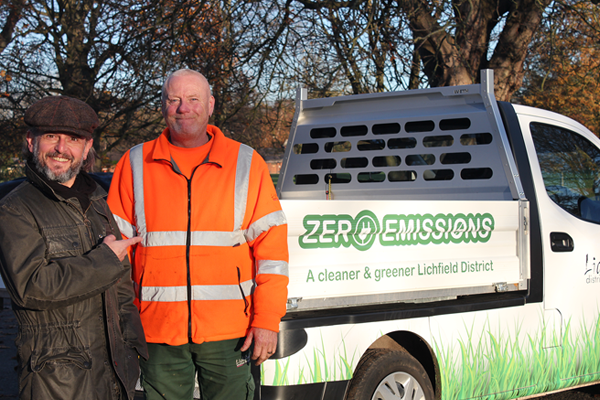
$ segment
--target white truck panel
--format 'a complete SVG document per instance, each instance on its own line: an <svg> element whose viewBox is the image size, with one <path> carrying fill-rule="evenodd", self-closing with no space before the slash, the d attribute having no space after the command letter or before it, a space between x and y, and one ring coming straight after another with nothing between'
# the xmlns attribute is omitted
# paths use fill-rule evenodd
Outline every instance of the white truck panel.
<svg viewBox="0 0 600 400"><path fill-rule="evenodd" d="M517 290L528 278L521 265L516 239L520 234L520 201L311 201L283 200L282 205L288 219L288 243L290 251L290 271L289 298L303 298L298 304L298 309L344 306L353 304L446 297L465 294L499 291L497 284L504 283L503 290Z"/></svg>

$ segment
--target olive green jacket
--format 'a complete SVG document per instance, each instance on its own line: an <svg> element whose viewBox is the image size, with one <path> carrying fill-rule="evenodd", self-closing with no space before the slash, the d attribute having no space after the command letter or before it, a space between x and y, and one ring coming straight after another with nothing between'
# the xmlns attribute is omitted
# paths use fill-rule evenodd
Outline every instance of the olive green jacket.
<svg viewBox="0 0 600 400"><path fill-rule="evenodd" d="M139 373L138 355L147 358L147 348L137 308L133 304L134 295L130 274L130 265L127 259L122 262L102 240L107 235L112 233L120 239L120 233L104 199L106 192L98 186L90 197L91 205L84 211L75 198L65 199L56 194L34 171L28 168L26 180L0 201L0 272L11 298L19 329L16 341L18 352L20 399L119 399L120 387L126 388L128 398L133 399Z"/></svg>

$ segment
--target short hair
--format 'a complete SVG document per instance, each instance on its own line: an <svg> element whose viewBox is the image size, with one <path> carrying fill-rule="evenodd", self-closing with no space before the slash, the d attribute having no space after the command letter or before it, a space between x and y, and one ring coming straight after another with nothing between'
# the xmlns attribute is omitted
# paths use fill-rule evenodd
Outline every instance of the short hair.
<svg viewBox="0 0 600 400"><path fill-rule="evenodd" d="M83 162L82 164L82 168L85 172L89 173L93 172L94 169L97 156L97 153L95 149L92 144L86 158Z"/></svg>
<svg viewBox="0 0 600 400"><path fill-rule="evenodd" d="M191 75L198 77L205 80L209 88L210 95L212 96L212 88L205 76L201 73L197 71L190 69L184 68L186 69L180 69L173 72L168 75L164 82L162 86L161 93L161 101L164 105L166 99L166 95L165 88L172 77Z"/></svg>

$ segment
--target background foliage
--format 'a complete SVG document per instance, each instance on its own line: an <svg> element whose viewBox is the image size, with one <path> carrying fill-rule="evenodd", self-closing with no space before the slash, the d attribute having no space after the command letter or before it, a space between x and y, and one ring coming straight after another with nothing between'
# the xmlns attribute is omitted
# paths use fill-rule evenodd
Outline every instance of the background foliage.
<svg viewBox="0 0 600 400"><path fill-rule="evenodd" d="M4 136L0 152L0 181L22 175L20 155L24 130L23 111L35 100L48 95L62 94L83 99L97 111L102 121L93 143L100 156L98 167L110 168L128 147L157 136L164 127L160 113L160 89L165 75L183 66L201 71L211 83L217 106L212 121L229 136L255 148L268 159L282 153L293 113L295 88L301 84L309 89L309 98L478 82L480 68L494 68L496 97L550 109L572 116L598 133L600 129L598 97L599 91L598 32L600 28L598 1L552 0L253 0L4 0L0 5L0 128Z"/></svg>
<svg viewBox="0 0 600 400"><path fill-rule="evenodd" d="M548 17L531 45L532 49L522 90L515 94L515 99L524 104L551 110L568 116L583 124L596 134L600 135L600 40L600 11L598 5L578 1L572 5L556 4L549 12Z"/></svg>

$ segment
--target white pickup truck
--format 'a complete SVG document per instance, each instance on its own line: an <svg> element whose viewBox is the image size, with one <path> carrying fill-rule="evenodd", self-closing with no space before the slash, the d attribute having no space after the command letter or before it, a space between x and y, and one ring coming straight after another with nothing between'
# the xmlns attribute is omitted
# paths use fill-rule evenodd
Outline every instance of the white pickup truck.
<svg viewBox="0 0 600 400"><path fill-rule="evenodd" d="M306 90L299 88L295 115L277 188L289 224L290 272L288 311L281 324L277 354L261 366L258 399L298 399L512 399L600 382L600 140L581 124L555 113L494 100L492 71L482 71L481 84L307 100Z"/></svg>
<svg viewBox="0 0 600 400"><path fill-rule="evenodd" d="M254 398L266 400L508 399L531 396L600 382L600 187L600 140L581 124L555 113L494 100L492 71L482 71L481 84L308 100L305 89L298 90L296 111L277 188L289 224L290 272L288 311L281 323L277 353L254 372L259 387ZM2 184L0 197L19 182Z"/></svg>

